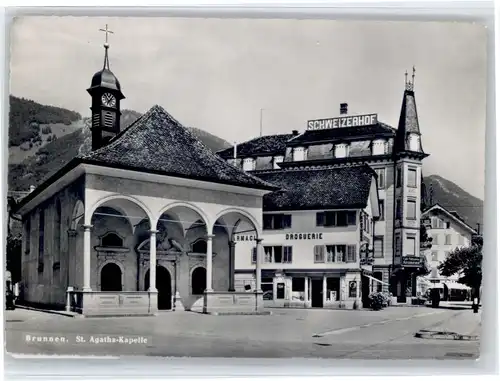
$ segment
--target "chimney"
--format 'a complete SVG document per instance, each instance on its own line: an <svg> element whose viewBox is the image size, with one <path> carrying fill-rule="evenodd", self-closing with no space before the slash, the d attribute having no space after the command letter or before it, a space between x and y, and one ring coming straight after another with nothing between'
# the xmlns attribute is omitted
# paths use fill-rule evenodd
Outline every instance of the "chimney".
<svg viewBox="0 0 500 381"><path fill-rule="evenodd" d="M31 185L30 188L30 193L34 191L35 190L35 186L33 185Z"/></svg>
<svg viewBox="0 0 500 381"><path fill-rule="evenodd" d="M292 133L293 136L298 136L299 134L298 130L293 130Z"/></svg>
<svg viewBox="0 0 500 381"><path fill-rule="evenodd" d="M340 114L343 115L347 114L348 112L348 104L346 103L341 103L340 106Z"/></svg>

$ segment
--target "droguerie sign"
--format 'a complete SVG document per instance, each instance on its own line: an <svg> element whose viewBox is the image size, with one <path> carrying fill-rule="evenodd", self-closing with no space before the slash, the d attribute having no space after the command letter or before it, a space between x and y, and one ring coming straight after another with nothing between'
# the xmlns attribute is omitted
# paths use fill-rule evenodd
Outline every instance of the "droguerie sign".
<svg viewBox="0 0 500 381"><path fill-rule="evenodd" d="M366 115L348 116L325 119L311 120L307 122L307 130L318 130L335 128L352 127L372 125L376 124L378 120L377 114L368 114Z"/></svg>

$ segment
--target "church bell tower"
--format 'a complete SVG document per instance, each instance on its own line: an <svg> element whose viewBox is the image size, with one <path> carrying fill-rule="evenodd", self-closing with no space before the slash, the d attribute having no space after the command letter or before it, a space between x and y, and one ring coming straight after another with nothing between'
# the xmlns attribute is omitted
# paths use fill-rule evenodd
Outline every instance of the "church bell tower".
<svg viewBox="0 0 500 381"><path fill-rule="evenodd" d="M121 114L120 107L120 103L125 97L121 91L121 87L119 81L110 70L109 65L108 51L109 47L108 38L108 34L113 32L109 30L106 23L106 28L99 30L105 32L106 36L104 45L105 51L103 69L93 75L91 86L87 90L91 97L91 114L92 150L98 149L104 146L114 137L120 132L120 118Z"/></svg>

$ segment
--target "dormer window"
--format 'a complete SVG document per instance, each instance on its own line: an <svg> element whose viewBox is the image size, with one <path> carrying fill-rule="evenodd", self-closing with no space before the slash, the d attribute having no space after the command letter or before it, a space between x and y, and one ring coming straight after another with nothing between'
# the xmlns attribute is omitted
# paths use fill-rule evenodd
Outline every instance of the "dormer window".
<svg viewBox="0 0 500 381"><path fill-rule="evenodd" d="M384 155L386 152L386 143L384 139L376 139L378 140L374 140L372 144L372 155Z"/></svg>
<svg viewBox="0 0 500 381"><path fill-rule="evenodd" d="M412 133L413 134L410 134L408 139L409 143L409 150L415 152L419 152L420 150L420 136Z"/></svg>
<svg viewBox="0 0 500 381"><path fill-rule="evenodd" d="M301 161L306 160L306 151L304 147L295 147L293 150L293 161Z"/></svg>
<svg viewBox="0 0 500 381"><path fill-rule="evenodd" d="M335 146L335 158L343 158L348 157L348 145L345 143L340 143Z"/></svg>
<svg viewBox="0 0 500 381"><path fill-rule="evenodd" d="M106 234L101 238L101 246L104 247L112 247L116 248L123 247L123 240L118 234L111 232Z"/></svg>
<svg viewBox="0 0 500 381"><path fill-rule="evenodd" d="M273 160L273 169L280 169L279 163L282 163L284 159L284 157L282 156L275 156Z"/></svg>
<svg viewBox="0 0 500 381"><path fill-rule="evenodd" d="M251 158L245 158L243 161L243 170L246 171L251 171L255 170L255 159Z"/></svg>

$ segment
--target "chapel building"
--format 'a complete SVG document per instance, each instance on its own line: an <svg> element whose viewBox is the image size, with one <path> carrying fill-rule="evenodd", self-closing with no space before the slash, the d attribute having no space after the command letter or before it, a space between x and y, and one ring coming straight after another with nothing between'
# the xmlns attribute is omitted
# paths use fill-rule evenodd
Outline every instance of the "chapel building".
<svg viewBox="0 0 500 381"><path fill-rule="evenodd" d="M239 229L249 231L260 240L263 196L278 187L228 164L209 149L160 106L154 106L130 126L122 131L120 124L121 101L125 98L120 82L110 69L106 42L103 68L93 76L88 90L91 106L91 148L89 152L82 152L32 191L15 206L14 213L22 218L23 228L21 303L66 309L88 316L153 315L159 310L198 310L208 313L262 313L263 301L259 274L251 290L235 291L234 275L235 271L234 233ZM263 250L257 245L257 256ZM256 274L260 272L256 261Z"/></svg>

